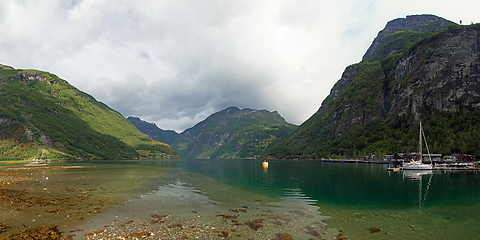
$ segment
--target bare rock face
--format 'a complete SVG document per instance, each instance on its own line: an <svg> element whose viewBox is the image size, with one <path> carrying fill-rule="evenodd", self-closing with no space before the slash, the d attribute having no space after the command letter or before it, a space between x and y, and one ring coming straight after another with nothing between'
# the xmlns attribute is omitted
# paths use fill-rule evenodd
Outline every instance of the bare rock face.
<svg viewBox="0 0 480 240"><path fill-rule="evenodd" d="M355 126L377 118L383 119L388 116L394 116L403 114L413 116L412 122L419 122L421 117L426 115L433 110L443 111L480 110L480 27L471 27L454 29L441 34L433 35L397 59L393 69L387 70L383 61L367 61L347 67L339 80L332 89L329 95L318 111L320 118L331 117L331 124L335 126L335 133L340 134ZM369 88L360 89L354 86L359 85L359 81L377 81ZM372 96L369 101L359 98L363 95Z"/></svg>
<svg viewBox="0 0 480 240"><path fill-rule="evenodd" d="M396 92L395 102L392 105L393 114L409 113L413 114L424 112L429 108L444 111L459 111L462 107L467 107L471 109L480 109L480 67L479 63L480 51L479 45L480 41L480 29L465 29L457 30L445 34L439 38L415 49L407 56L401 59L395 70L395 76L394 83L400 86Z"/></svg>
<svg viewBox="0 0 480 240"><path fill-rule="evenodd" d="M370 60L373 58L380 59L393 54L403 49L404 45L391 43L395 36L391 35L397 32L406 31L424 32L441 30L455 23L434 15L412 15L405 18L395 19L387 23L386 27L380 31L363 57L362 60ZM414 42L420 38L414 38Z"/></svg>

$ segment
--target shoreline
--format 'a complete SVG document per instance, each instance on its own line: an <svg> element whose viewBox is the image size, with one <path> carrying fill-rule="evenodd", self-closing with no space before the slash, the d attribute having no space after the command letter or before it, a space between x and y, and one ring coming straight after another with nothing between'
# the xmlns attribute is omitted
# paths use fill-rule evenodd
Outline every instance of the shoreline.
<svg viewBox="0 0 480 240"><path fill-rule="evenodd" d="M339 232L329 228L323 221L329 218L320 214L317 207L302 202L271 198L270 196L252 194L240 189L236 189L210 178L202 181L200 190L194 186L186 185L180 181L172 184L162 185L155 191L136 195L136 190L125 190L130 192L126 198L112 196L113 187L100 187L88 184L68 184L55 182L52 173L57 171L64 172L88 169L71 166L44 166L28 167L22 166L22 168L0 171L0 179L10 178L8 181L2 181L0 187L7 198L2 198L2 215L0 225L0 239L15 239L16 234L28 233L38 236L42 234L58 234L65 239L114 239L121 237L152 239L196 239L243 239L247 238L260 239L287 239L292 236L296 239L307 239L319 237L326 239L335 239ZM175 178L189 178L191 182L198 183L197 175L189 173L180 176L175 172ZM223 197L238 193L240 198L232 202ZM15 224L10 218L17 219Z"/></svg>
<svg viewBox="0 0 480 240"><path fill-rule="evenodd" d="M286 195L280 195L267 191L254 191L229 183L218 178L183 170L177 166L175 162L161 162L162 167L152 171L153 175L144 170L152 167L155 163L147 162L137 162L127 166L121 163L117 165L92 163L80 164L82 168L77 168L73 162L66 166L49 166L24 167L14 170L0 169L0 180L9 178L1 182L0 189L15 190L15 192L0 194L8 197L1 207L0 218L0 238L39 226L47 227L52 223L58 224L57 230L63 232L62 237L74 239L116 239L124 236L151 239L156 239L160 236L177 239L189 238L222 239L226 237L232 239L279 239L290 236L296 239L315 239L319 233L321 238L334 239L341 237L360 239L396 239L435 236L461 236L468 239L473 230L467 226L473 226L476 214L480 212L480 206L466 204L435 208L422 208L421 212L417 207L366 208L361 206L343 207L336 204L325 204L308 202L309 198L302 198L301 192L296 192L294 185L290 192L301 194L290 198ZM388 175L382 166L354 165L344 164L352 169L374 169ZM264 180L280 171L262 171L259 161L257 172ZM17 225L12 225L10 214L20 220ZM413 184L418 189L416 180L409 180L404 184ZM262 224L256 231L249 225ZM443 231L445 225L451 226L451 230ZM336 194L330 190L324 194ZM401 173L393 176L401 178ZM371 228L379 232L371 233ZM49 232L55 232L50 227Z"/></svg>

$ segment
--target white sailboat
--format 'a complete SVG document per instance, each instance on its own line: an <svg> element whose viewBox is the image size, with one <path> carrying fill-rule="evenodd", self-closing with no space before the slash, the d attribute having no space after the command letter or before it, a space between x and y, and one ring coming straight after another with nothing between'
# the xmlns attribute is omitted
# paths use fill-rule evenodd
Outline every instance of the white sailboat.
<svg viewBox="0 0 480 240"><path fill-rule="evenodd" d="M433 166L432 161L430 157L430 154L424 133L422 127L421 122L420 124L419 144L419 151L420 159L418 160L414 160L411 162L405 163L403 166L403 170L432 170ZM422 151L422 137L423 137L431 164L425 164L422 162L423 158Z"/></svg>

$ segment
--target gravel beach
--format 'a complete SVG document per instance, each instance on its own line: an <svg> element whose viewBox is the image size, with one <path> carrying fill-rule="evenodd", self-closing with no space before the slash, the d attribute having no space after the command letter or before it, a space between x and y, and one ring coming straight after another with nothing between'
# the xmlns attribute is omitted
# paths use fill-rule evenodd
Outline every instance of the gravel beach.
<svg viewBox="0 0 480 240"><path fill-rule="evenodd" d="M66 167L51 167L21 168L5 171L0 170L1 191L0 204L0 239L22 239L29 235L35 235L35 239L41 239L43 233L45 239L124 239L337 239L339 232L328 228L324 222L329 217L321 216L318 207L300 202L275 199L240 193L241 198L234 202L214 202L206 193L179 182L163 185L153 192L131 198L121 199L108 194L114 189L95 188L87 184L68 184L48 183L44 173L53 170L64 170ZM232 194L227 186L221 186L223 194ZM218 199L222 200L221 196L214 196ZM76 169L70 165L68 169Z"/></svg>

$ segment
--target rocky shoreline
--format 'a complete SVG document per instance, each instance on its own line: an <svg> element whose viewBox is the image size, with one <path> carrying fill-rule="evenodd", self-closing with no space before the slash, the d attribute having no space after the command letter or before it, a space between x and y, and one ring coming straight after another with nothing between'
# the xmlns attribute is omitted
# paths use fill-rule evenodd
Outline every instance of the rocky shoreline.
<svg viewBox="0 0 480 240"><path fill-rule="evenodd" d="M201 191L193 190L180 185L176 191L170 186L166 187L160 195L167 202L160 209L170 210L169 214L152 210L150 215L136 215L124 210L129 207L147 204L148 200L140 198L130 202L123 200L110 198L104 189L98 189L88 185L68 185L60 186L56 182L45 183L47 177L39 178L43 173L56 170L75 169L75 166L38 166L36 167L11 167L6 170L0 170L0 215L0 239L84 239L88 240L92 239L337 239L339 232L331 229L322 221L328 218L320 215L316 208L308 206L299 209L296 204L281 206L271 206L259 199L253 199L246 205L232 206L207 200ZM182 211L173 214L172 209L182 206ZM200 207L199 202L210 207L204 208ZM157 205L158 199L149 202ZM32 172L38 172L35 179ZM32 189L42 189L36 192ZM131 211L137 211L134 207Z"/></svg>

